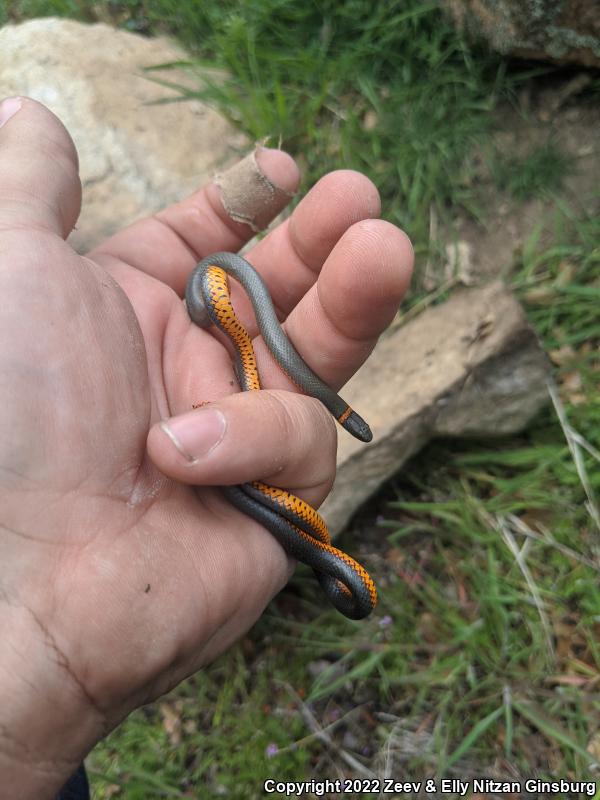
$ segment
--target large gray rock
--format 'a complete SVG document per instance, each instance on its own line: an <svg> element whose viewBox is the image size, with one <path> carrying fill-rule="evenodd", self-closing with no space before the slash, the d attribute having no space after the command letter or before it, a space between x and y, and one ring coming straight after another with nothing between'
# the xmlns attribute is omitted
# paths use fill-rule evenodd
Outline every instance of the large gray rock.
<svg viewBox="0 0 600 800"><path fill-rule="evenodd" d="M143 67L185 58L185 54L172 42L163 38L149 39L101 24L89 25L53 18L45 18L0 28L0 97L18 94L30 96L43 103L59 116L71 133L78 150L83 187L83 211L71 241L80 251L87 250L127 224L189 194L208 180L248 144L219 114L198 101L151 105L154 101L174 96L174 92L151 81L143 74ZM194 86L190 74L180 71L160 74L168 80Z"/></svg>
<svg viewBox="0 0 600 800"><path fill-rule="evenodd" d="M459 27L466 30L478 38L485 38L494 49L516 56L539 59L561 64L578 63L584 66L600 66L600 3L596 0L443 0L442 4Z"/></svg>
<svg viewBox="0 0 600 800"><path fill-rule="evenodd" d="M549 362L514 295L497 281L485 287L460 291L445 303L427 310L380 341L370 359L343 389L342 396L371 426L375 438L369 445L362 444L341 430L338 454L338 470L333 490L320 510L333 535L340 532L360 506L414 454L435 436L485 436L506 435L522 430L548 399Z"/></svg>

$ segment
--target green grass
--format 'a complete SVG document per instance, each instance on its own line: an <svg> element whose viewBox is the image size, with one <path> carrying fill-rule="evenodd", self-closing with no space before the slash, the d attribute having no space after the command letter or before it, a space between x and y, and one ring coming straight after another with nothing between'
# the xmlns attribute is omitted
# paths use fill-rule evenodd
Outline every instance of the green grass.
<svg viewBox="0 0 600 800"><path fill-rule="evenodd" d="M89 763L91 776L100 798L110 793L109 787L124 784L126 796L132 800L145 800L149 797L182 797L185 790L203 787L207 792L192 795L245 797L246 787L251 791L271 775L273 768L267 749L286 746L289 736L300 739L304 733L302 721L284 708L291 697L285 686L273 686L272 673L283 672L283 664L266 652L261 655L260 670L246 669L247 661L239 646L212 668L209 673L189 680L167 699L136 713L97 750ZM287 752L285 762L278 772L283 779L292 780L307 769L307 752L300 750Z"/></svg>
<svg viewBox="0 0 600 800"><path fill-rule="evenodd" d="M508 276L556 366L555 377L568 429L550 404L522 435L492 441L431 443L357 518L358 537L347 534L341 544L360 557L378 578L382 604L372 619L356 624L324 610L311 573L300 568L290 590L277 598L248 637L214 665L183 684L163 701L135 713L87 759L97 797L261 797L265 777L293 780L360 775L356 761L368 772L421 780L424 776L469 777L494 774L589 778L592 753L600 751L600 532L585 506L600 492L597 448L600 425L599 376L600 220L571 211L560 199L561 184L573 165L552 140L516 159L494 152L494 108L512 101L516 86L528 76L507 72L503 60L469 48L443 21L434 3L351 0L305 4L284 0L89 3L75 0L22 0L8 4L7 16L14 21L48 12L107 22L148 34L173 32L199 62L228 69L231 78L190 95L207 98L252 138L280 142L303 164L306 189L319 175L340 166L364 170L381 190L385 217L409 230L420 254L431 253L430 220L451 219L458 209L479 215L481 154L492 152L487 183L515 205L539 195L555 205L547 223L554 244L548 246L541 227L531 231ZM168 82L168 69L149 73Z"/></svg>
<svg viewBox="0 0 600 800"><path fill-rule="evenodd" d="M521 201L558 192L562 189L565 178L573 172L575 163L551 137L546 142L530 149L525 155L519 157L494 154L491 167L493 181L499 190L507 192L514 200Z"/></svg>

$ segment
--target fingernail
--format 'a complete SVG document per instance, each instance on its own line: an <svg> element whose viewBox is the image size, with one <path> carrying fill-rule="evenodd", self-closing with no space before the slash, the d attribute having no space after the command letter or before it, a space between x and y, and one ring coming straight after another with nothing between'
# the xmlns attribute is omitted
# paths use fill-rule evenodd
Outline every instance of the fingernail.
<svg viewBox="0 0 600 800"><path fill-rule="evenodd" d="M22 97L12 97L7 99L6 99L0 103L0 128L22 107Z"/></svg>
<svg viewBox="0 0 600 800"><path fill-rule="evenodd" d="M226 428L226 420L222 412L217 409L203 409L166 420L160 423L161 428L184 458L192 463L209 454L223 439Z"/></svg>

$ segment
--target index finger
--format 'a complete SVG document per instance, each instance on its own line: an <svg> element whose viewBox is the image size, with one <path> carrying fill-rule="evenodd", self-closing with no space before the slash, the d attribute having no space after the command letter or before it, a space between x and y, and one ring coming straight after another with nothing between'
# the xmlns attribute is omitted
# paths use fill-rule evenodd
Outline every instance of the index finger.
<svg viewBox="0 0 600 800"><path fill-rule="evenodd" d="M206 186L185 199L131 225L108 239L88 255L110 269L110 261L114 258L158 279L182 296L190 273L197 262L211 253L218 251L237 251L259 230L266 226L290 201L296 191L300 178L299 171L292 157L280 150L258 148Z"/></svg>

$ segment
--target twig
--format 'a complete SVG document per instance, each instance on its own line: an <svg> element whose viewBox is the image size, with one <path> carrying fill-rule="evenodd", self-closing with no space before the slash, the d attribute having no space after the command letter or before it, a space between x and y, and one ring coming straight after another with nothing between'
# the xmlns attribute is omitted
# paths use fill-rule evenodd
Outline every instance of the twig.
<svg viewBox="0 0 600 800"><path fill-rule="evenodd" d="M325 728L321 726L316 718L292 686L285 682L283 682L288 691L295 697L299 705L301 713L307 725L313 732L313 737L322 741L338 753L342 760L353 769L362 774L372 779L377 776L355 758L348 752L335 743L327 731L337 725L341 720L336 721ZM312 737L305 737L299 741L303 742Z"/></svg>
<svg viewBox="0 0 600 800"><path fill-rule="evenodd" d="M600 454L576 431L572 428L567 419L565 411L554 382L548 380L547 387L556 413L562 428L574 462L577 473L587 498L585 507L596 526L600 531L600 515L592 487L589 481L581 451L582 447L600 461Z"/></svg>
<svg viewBox="0 0 600 800"><path fill-rule="evenodd" d="M506 519L496 515L496 527L500 531L507 546L513 554L518 565L526 581L532 596L540 618L545 635L548 651L553 659L555 655L551 628L543 607L543 603L538 588L535 583L532 575L526 562L523 552L518 546L512 532L509 528Z"/></svg>
<svg viewBox="0 0 600 800"><path fill-rule="evenodd" d="M551 533L542 523L538 522L538 524L542 533L539 533L530 528L522 519L512 514L507 514L507 518L514 530L521 534L537 541L547 544L556 549L568 557L593 569L600 572L600 563L581 554L556 540Z"/></svg>

